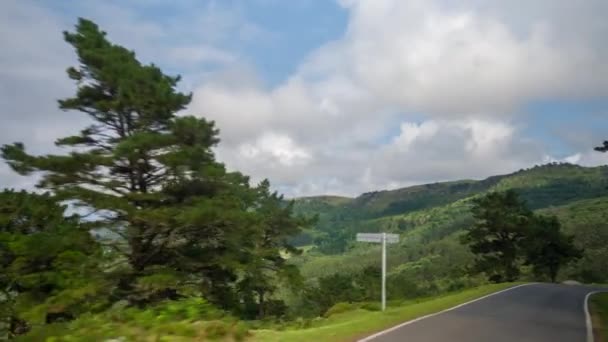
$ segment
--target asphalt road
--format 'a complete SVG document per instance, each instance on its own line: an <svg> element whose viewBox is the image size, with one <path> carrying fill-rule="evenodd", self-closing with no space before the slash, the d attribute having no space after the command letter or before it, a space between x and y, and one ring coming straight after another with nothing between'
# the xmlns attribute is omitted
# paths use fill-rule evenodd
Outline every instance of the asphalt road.
<svg viewBox="0 0 608 342"><path fill-rule="evenodd" d="M531 284L506 291L443 313L408 324L369 340L371 342L395 342L399 341L416 342L440 341L469 342L500 342L531 341L538 342L549 341L553 342L564 341L586 341L586 326L584 308L584 301L586 294L597 289L591 287L572 285L546 284Z"/></svg>

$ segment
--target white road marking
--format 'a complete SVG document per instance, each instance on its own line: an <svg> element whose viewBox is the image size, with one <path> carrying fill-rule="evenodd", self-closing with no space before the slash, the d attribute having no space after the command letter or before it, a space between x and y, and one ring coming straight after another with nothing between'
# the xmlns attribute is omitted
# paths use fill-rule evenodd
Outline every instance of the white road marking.
<svg viewBox="0 0 608 342"><path fill-rule="evenodd" d="M537 284L538 283L528 283L515 286L496 292L478 298L458 305L438 312L420 317L400 324L390 328L364 338L357 341L358 342L368 342L380 336L384 335L400 328L422 320L448 312L459 308L464 306L487 298L496 295L515 289L520 287ZM589 341L586 342L593 342L593 340ZM585 303L587 302L585 299Z"/></svg>
<svg viewBox="0 0 608 342"><path fill-rule="evenodd" d="M593 291L588 293L585 297L584 304L584 310L586 318L587 342L594 342L594 336L593 331L592 320L589 309L588 304L588 300L591 295L602 292L606 292L604 291Z"/></svg>

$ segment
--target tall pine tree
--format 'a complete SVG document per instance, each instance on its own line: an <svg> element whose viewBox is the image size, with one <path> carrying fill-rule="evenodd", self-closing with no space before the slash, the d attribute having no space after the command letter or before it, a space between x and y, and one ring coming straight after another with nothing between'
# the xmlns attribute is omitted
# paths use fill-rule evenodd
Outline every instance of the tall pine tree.
<svg viewBox="0 0 608 342"><path fill-rule="evenodd" d="M176 88L179 78L165 75L157 66L140 64L133 52L107 41L106 34L91 21L80 19L74 32L64 32L65 41L74 46L80 65L68 68L67 74L77 85L76 96L58 101L60 108L88 116L91 123L76 135L58 139L55 145L70 149L69 154L34 156L26 153L23 143L2 146L2 156L15 171L25 175L35 171L43 173L39 187L51 190L60 198L94 210L97 219L90 225L107 237L104 241L128 266L119 269L116 297L142 302L178 297L186 291L201 291L213 300L225 306L238 305L236 283L250 276L254 261L273 274L279 274L288 268L280 254L289 236L296 233L305 221L291 216L291 207L269 192L265 182L258 187L250 187L248 178L237 172L227 172L224 166L215 160L212 149L219 141L215 123L197 117L175 115L189 104L192 95L179 92ZM271 201L273 206L272 212L266 209ZM257 301L263 306L263 295ZM260 278L268 273L256 273Z"/></svg>

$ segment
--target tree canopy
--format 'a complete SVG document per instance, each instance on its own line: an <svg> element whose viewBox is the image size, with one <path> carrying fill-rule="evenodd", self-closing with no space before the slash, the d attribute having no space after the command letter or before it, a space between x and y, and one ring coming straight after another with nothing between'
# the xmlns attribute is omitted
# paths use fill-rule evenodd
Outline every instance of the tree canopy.
<svg viewBox="0 0 608 342"><path fill-rule="evenodd" d="M99 263L102 259L101 250L89 232L83 228L75 217L64 217L65 207L58 204L53 197L48 194L40 195L6 190L0 193L0 305L4 309L0 314L0 320L8 326L11 334L17 334L28 330L30 325L51 322L57 319L67 318L61 314L67 312L75 315L92 309L92 305L101 303L91 300L104 292L105 282L97 273Z"/></svg>
<svg viewBox="0 0 608 342"><path fill-rule="evenodd" d="M37 156L27 153L25 146L19 142L2 146L2 156L13 169L23 175L39 172L41 177L38 187L53 192L55 201L64 201L91 212L85 227L97 235L104 251L113 255L116 263L105 269L115 281L110 297L112 301L126 299L132 303L144 304L164 299L176 299L183 295L199 293L227 309L242 311L242 304L251 298L258 314L263 316L265 298L275 290L274 283L285 277L297 279L297 271L285 263L282 252L295 252L288 242L309 220L292 215L292 206L271 190L268 180L251 187L249 178L238 172L230 172L215 159L212 149L219 141L219 131L213 122L200 117L180 114L190 102L192 96L176 90L180 77L165 75L155 64L143 65L132 51L108 41L105 33L92 21L80 19L74 32L64 32L65 41L73 47L78 57L79 65L67 69L68 77L76 83L76 95L59 101L59 108L88 118L89 124L76 134L58 139L55 144L68 153Z"/></svg>
<svg viewBox="0 0 608 342"><path fill-rule="evenodd" d="M472 270L476 273L485 273L490 281L496 282L515 281L521 273L520 267L525 264L531 266L534 273L539 278L546 275L551 281L555 281L560 267L580 257L582 252L574 246L573 237L565 235L561 230L560 224L556 217L537 215L527 208L525 202L521 200L515 191L510 190L503 192L492 192L473 200L472 211L475 223L466 230L466 234L462 236L462 242L468 245L470 249L476 256Z"/></svg>

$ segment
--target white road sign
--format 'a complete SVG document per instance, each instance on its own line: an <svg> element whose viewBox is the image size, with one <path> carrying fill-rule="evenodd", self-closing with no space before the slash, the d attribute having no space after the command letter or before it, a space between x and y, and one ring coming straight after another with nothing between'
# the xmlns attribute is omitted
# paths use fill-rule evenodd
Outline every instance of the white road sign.
<svg viewBox="0 0 608 342"><path fill-rule="evenodd" d="M359 241L364 242L368 242L381 243L383 234L381 233L358 233L356 236L356 240ZM397 234L387 234L389 233L385 234L387 243L395 243L399 242L399 235Z"/></svg>
<svg viewBox="0 0 608 342"><path fill-rule="evenodd" d="M358 233L355 240L363 242L382 243L382 258L381 260L382 264L381 287L382 291L381 296L381 303L382 311L384 311L386 307L386 251L386 247L387 243L397 243L399 240L399 234L375 233Z"/></svg>

